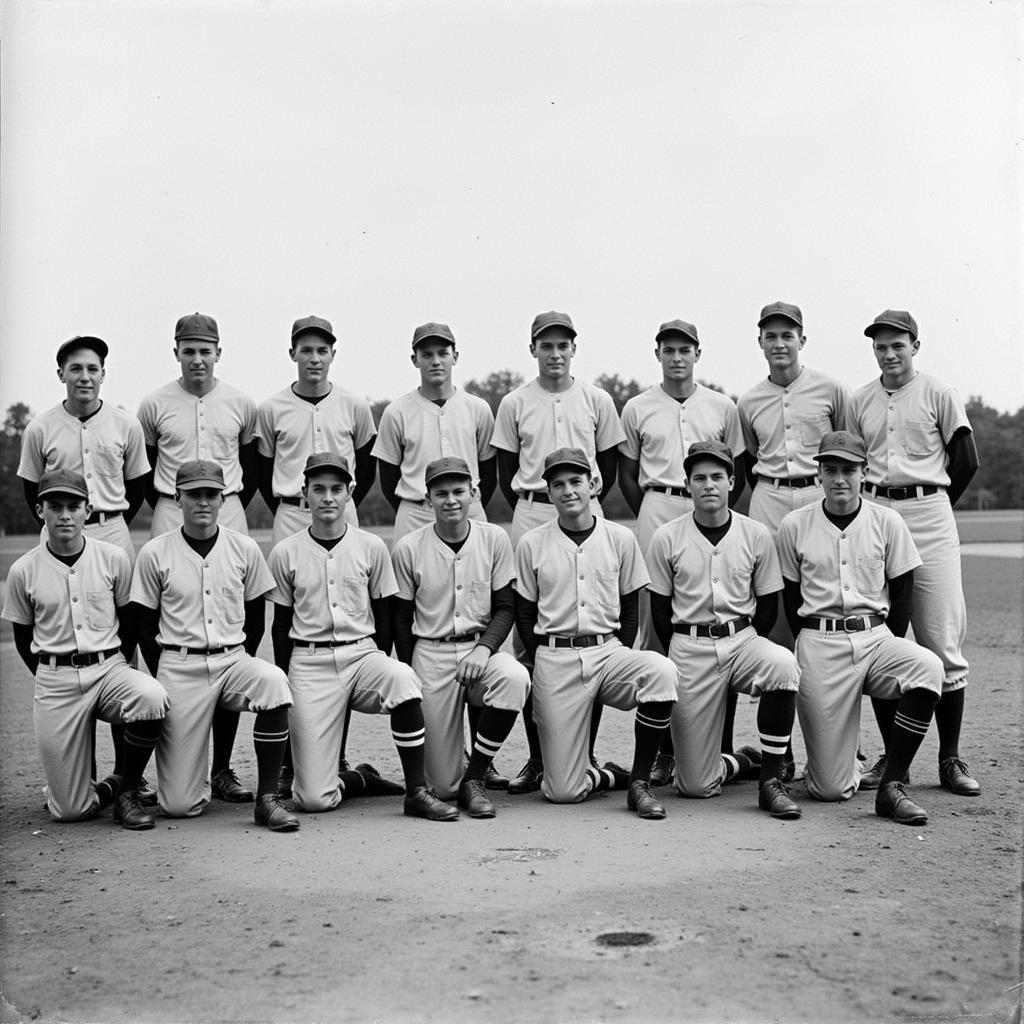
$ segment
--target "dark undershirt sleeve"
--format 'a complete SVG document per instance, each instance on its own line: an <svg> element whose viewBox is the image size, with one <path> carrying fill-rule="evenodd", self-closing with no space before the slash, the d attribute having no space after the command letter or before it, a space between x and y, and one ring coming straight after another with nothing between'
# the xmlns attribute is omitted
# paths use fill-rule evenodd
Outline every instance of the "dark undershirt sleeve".
<svg viewBox="0 0 1024 1024"><path fill-rule="evenodd" d="M667 651L672 637L672 597L651 592L650 598L651 602L651 620L656 635L664 650Z"/></svg>
<svg viewBox="0 0 1024 1024"><path fill-rule="evenodd" d="M538 603L529 600L514 592L514 598L516 626L531 663L541 639L534 631L538 616Z"/></svg>
<svg viewBox="0 0 1024 1024"><path fill-rule="evenodd" d="M779 597L782 591L777 591L769 594L757 596L756 601L756 606L752 622L754 628L759 636L767 637L774 626L778 615L779 603Z"/></svg>
<svg viewBox="0 0 1024 1024"><path fill-rule="evenodd" d="M40 528L44 525L43 521L38 515L36 511L38 488L38 483L28 480L22 479L24 499L34 520Z"/></svg>
<svg viewBox="0 0 1024 1024"><path fill-rule="evenodd" d="M395 652L398 660L411 666L416 639L413 633L413 625L415 609L415 601L396 597L392 600L392 606L394 626L394 640Z"/></svg>
<svg viewBox="0 0 1024 1024"><path fill-rule="evenodd" d="M617 478L618 466L618 446L595 453L598 470L601 476L601 491L598 497L600 501L604 500L614 486Z"/></svg>
<svg viewBox="0 0 1024 1024"><path fill-rule="evenodd" d="M291 655L294 644L292 639L289 635L293 619L293 608L289 606L274 604L274 614L271 627L271 634L275 664L283 671L287 673L289 668Z"/></svg>
<svg viewBox="0 0 1024 1024"><path fill-rule="evenodd" d="M799 617L798 611L802 603L802 596L799 582L784 578L783 603L786 618L794 638L798 636L804 621Z"/></svg>
<svg viewBox="0 0 1024 1024"><path fill-rule="evenodd" d="M243 644L247 654L254 657L262 640L265 629L265 596L261 595L260 597L250 601L246 601L244 605L245 613L243 628L244 639Z"/></svg>
<svg viewBox="0 0 1024 1024"><path fill-rule="evenodd" d="M482 506L486 508L496 488L498 475L497 466L497 456L480 462L478 467L480 479L480 498Z"/></svg>
<svg viewBox="0 0 1024 1024"><path fill-rule="evenodd" d="M125 482L125 495L129 507L124 513L125 522L130 525L145 501L146 483L146 477L144 475Z"/></svg>
<svg viewBox="0 0 1024 1024"><path fill-rule="evenodd" d="M948 494L951 505L955 505L969 485L980 466L980 460L972 431L963 427L956 431L946 448L949 460L948 471L951 482L948 489Z"/></svg>
<svg viewBox="0 0 1024 1024"><path fill-rule="evenodd" d="M275 515L279 503L278 499L273 496L272 485L274 462L274 458L258 454L259 480L258 488L268 509Z"/></svg>
<svg viewBox="0 0 1024 1024"><path fill-rule="evenodd" d="M491 593L491 615L489 624L477 642L487 647L492 654L496 652L507 637L511 630L515 619L515 605L511 583Z"/></svg>
<svg viewBox="0 0 1024 1024"><path fill-rule="evenodd" d="M499 487L513 511L519 498L517 493L511 485L519 469L519 454L515 452L509 452L502 449L497 449L497 459Z"/></svg>
<svg viewBox="0 0 1024 1024"><path fill-rule="evenodd" d="M127 662L131 660L135 652L138 641L138 625L136 609L138 606L130 603L117 608L118 624L118 633L121 651Z"/></svg>
<svg viewBox="0 0 1024 1024"><path fill-rule="evenodd" d="M372 454L375 437L355 451L355 485L352 496L353 503L358 507L372 488L376 475L376 459Z"/></svg>
<svg viewBox="0 0 1024 1024"><path fill-rule="evenodd" d="M909 625L913 601L914 581L913 569L903 575L889 579L888 584L890 607L886 622L891 632L898 637L905 637Z"/></svg>
<svg viewBox="0 0 1024 1024"><path fill-rule="evenodd" d="M34 629L32 624L12 623L16 650L30 672L34 677L38 664L38 657L31 649Z"/></svg>
<svg viewBox="0 0 1024 1024"><path fill-rule="evenodd" d="M639 596L643 589L641 588L620 596L620 627L615 634L625 647L631 648L635 641L639 624Z"/></svg>
<svg viewBox="0 0 1024 1024"><path fill-rule="evenodd" d="M378 459L377 464L379 473L381 490L385 498L396 513L401 500L395 493L398 484L401 478L401 468L382 459Z"/></svg>
<svg viewBox="0 0 1024 1024"><path fill-rule="evenodd" d="M151 608L132 602L138 636L139 649L145 663L151 674L156 679L160 652L157 637L159 629L159 610Z"/></svg>
<svg viewBox="0 0 1024 1024"><path fill-rule="evenodd" d="M371 598L370 603L375 625L374 640L379 650L390 656L394 641L394 601L392 597L384 597L376 599Z"/></svg>
<svg viewBox="0 0 1024 1024"><path fill-rule="evenodd" d="M746 482L748 478L747 456L747 452L743 452L734 457L734 483L728 498L728 508L733 509L745 490Z"/></svg>

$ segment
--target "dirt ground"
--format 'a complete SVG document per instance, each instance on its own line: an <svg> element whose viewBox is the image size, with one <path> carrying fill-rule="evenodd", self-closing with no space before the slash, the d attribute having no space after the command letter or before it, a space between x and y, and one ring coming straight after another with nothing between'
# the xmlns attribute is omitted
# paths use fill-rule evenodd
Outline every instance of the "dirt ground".
<svg viewBox="0 0 1024 1024"><path fill-rule="evenodd" d="M793 794L805 807L800 822L775 822L757 810L754 783L732 786L716 801L685 801L665 792L670 816L664 822L642 822L626 811L623 793L605 795L575 807L550 807L539 797L498 796L496 820L438 824L403 818L400 799L357 799L332 814L304 816L299 834L274 835L252 827L251 808L214 803L198 821L161 821L151 833L129 834L105 819L78 825L53 824L43 809L31 719L31 685L9 641L2 645L0 816L2 844L2 1021L752 1021L1020 1021L1022 907L1021 560L966 556L972 675L962 751L984 786L979 799L956 798L937 786L933 729L912 771L914 797L932 813L926 828L906 828L875 818L870 794L841 805L816 804L798 782ZM395 777L400 773L385 719L356 716L349 750ZM607 712L599 741L600 757L629 762L631 715ZM235 760L243 778L255 781L248 722L242 722ZM517 771L526 748L518 725L498 764ZM646 946L606 947L599 937L614 932L647 933ZM741 699L737 742L754 739L754 707ZM879 747L865 702L864 747L872 759ZM101 726L100 760L109 757L109 733Z"/></svg>

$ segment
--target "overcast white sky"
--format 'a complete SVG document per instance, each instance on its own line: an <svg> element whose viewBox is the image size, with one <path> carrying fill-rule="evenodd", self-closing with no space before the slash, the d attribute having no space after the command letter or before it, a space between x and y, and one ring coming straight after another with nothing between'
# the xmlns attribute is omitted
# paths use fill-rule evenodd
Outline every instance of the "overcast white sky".
<svg viewBox="0 0 1024 1024"><path fill-rule="evenodd" d="M802 304L808 338L806 361L856 386L876 373L863 327L884 307L910 308L922 328L920 367L1005 410L1023 405L1021 284L1021 6L1011 0L692 2L285 2L4 0L2 11L2 259L0 408L22 399L38 412L63 397L54 373L55 347L72 334L99 333L112 346L104 397L134 409L142 394L174 377L173 328L177 316L199 309L218 318L224 347L220 376L261 399L293 379L287 353L290 322L311 312L330 318L341 341L335 379L369 398L396 397L418 383L407 358L413 326L428 319L451 323L461 348L460 381L506 367L532 375L527 335L533 314L553 307L571 312L580 334L575 373L588 381L605 371L654 382L653 336L660 321L679 316L697 323L704 346L698 374L740 393L766 372L754 341L759 306L778 298Z"/></svg>

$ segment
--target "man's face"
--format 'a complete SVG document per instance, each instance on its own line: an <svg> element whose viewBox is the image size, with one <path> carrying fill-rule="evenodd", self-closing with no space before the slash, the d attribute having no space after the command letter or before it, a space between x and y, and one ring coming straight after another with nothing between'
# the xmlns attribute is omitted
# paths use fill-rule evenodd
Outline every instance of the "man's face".
<svg viewBox="0 0 1024 1024"><path fill-rule="evenodd" d="M204 530L216 525L223 502L223 495L220 489L212 487L200 487L200 488L176 491L176 499L182 510L185 525L195 530Z"/></svg>
<svg viewBox="0 0 1024 1024"><path fill-rule="evenodd" d="M83 347L72 350L65 354L64 361L57 371L58 377L66 386L68 400L82 404L89 404L98 400L101 385L105 377L105 370L99 355L91 349Z"/></svg>
<svg viewBox="0 0 1024 1024"><path fill-rule="evenodd" d="M830 510L838 512L852 511L858 504L864 473L864 464L837 459L823 459L819 464L819 473L827 504Z"/></svg>
<svg viewBox="0 0 1024 1024"><path fill-rule="evenodd" d="M770 317L759 329L758 343L771 370L787 370L799 366L799 354L805 343L804 333L796 324L784 317Z"/></svg>
<svg viewBox="0 0 1024 1024"><path fill-rule="evenodd" d="M691 465L690 472L687 478L687 484L695 507L704 512L711 513L717 512L727 506L729 493L734 483L734 476L730 474L725 465L713 459L700 459Z"/></svg>
<svg viewBox="0 0 1024 1024"><path fill-rule="evenodd" d="M531 354L537 359L539 376L552 379L560 379L570 374L572 360L576 351L576 343L569 331L560 325L546 330L533 341L530 346Z"/></svg>
<svg viewBox="0 0 1024 1024"><path fill-rule="evenodd" d="M436 521L451 524L457 524L467 519L471 502L474 496L474 489L470 480L463 477L441 477L433 480L427 492L428 502L434 512Z"/></svg>
<svg viewBox="0 0 1024 1024"><path fill-rule="evenodd" d="M310 508L311 515L315 522L326 525L336 523L342 519L351 494L351 484L338 470L326 470L309 476L303 490Z"/></svg>
<svg viewBox="0 0 1024 1024"><path fill-rule="evenodd" d="M213 380L215 364L220 359L221 348L214 342L197 340L182 340L175 346L175 355L180 365L183 379L194 384L204 384Z"/></svg>
<svg viewBox="0 0 1024 1024"><path fill-rule="evenodd" d="M318 385L327 379L334 356L335 350L329 339L317 333L308 333L297 337L289 353L297 368L299 382L308 385Z"/></svg>
<svg viewBox="0 0 1024 1024"><path fill-rule="evenodd" d="M589 473L570 467L555 471L548 481L547 487L549 496L557 511L573 515L577 514L589 506L593 490L593 480Z"/></svg>
<svg viewBox="0 0 1024 1024"><path fill-rule="evenodd" d="M435 387L450 384L452 377L453 367L459 358L455 347L441 339L428 339L416 346L411 357L412 364L419 370L422 384Z"/></svg>
<svg viewBox="0 0 1024 1024"><path fill-rule="evenodd" d="M74 495L49 494L36 505L37 514L43 519L47 532L51 538L62 543L72 542L82 535L86 518L90 515L91 507L87 500Z"/></svg>
<svg viewBox="0 0 1024 1024"><path fill-rule="evenodd" d="M913 374L913 359L920 347L919 341L912 339L908 332L888 327L881 327L873 337L873 353L885 379L900 380L909 379Z"/></svg>
<svg viewBox="0 0 1024 1024"><path fill-rule="evenodd" d="M684 382L692 379L694 367L700 356L700 348L691 341L678 334L669 334L656 346L656 354L661 365L664 381Z"/></svg>

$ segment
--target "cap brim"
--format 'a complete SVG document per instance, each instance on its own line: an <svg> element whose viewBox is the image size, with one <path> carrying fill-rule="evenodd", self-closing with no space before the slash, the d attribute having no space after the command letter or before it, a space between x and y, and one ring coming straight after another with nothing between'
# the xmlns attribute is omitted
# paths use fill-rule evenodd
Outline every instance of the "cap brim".
<svg viewBox="0 0 1024 1024"><path fill-rule="evenodd" d="M564 462L555 464L545 469L542 473L542 477L545 481L549 481L551 477L560 471L567 470L571 470L592 474L591 467L574 462Z"/></svg>
<svg viewBox="0 0 1024 1024"><path fill-rule="evenodd" d="M655 338L656 343L660 343L668 337L674 335L682 338L700 347L699 339L695 336L678 328L669 328L658 333Z"/></svg>
<svg viewBox="0 0 1024 1024"><path fill-rule="evenodd" d="M683 462L684 473L688 474L692 466L701 461L713 461L721 465L731 473L736 469L733 461L727 459L722 456L710 453L700 453L700 454L686 457Z"/></svg>
<svg viewBox="0 0 1024 1024"><path fill-rule="evenodd" d="M802 320L798 319L794 316L785 312L780 311L776 311L761 317L756 325L760 328L769 320L775 318L781 318L786 320L801 328L803 327Z"/></svg>
<svg viewBox="0 0 1024 1024"><path fill-rule="evenodd" d="M317 334L329 340L332 344L336 344L337 340L334 334L321 327L313 326L304 327L291 335L291 339L293 343L299 338L307 334Z"/></svg>
<svg viewBox="0 0 1024 1024"><path fill-rule="evenodd" d="M333 473L340 476L348 482L351 483L353 479L352 474L347 470L339 466L329 465L324 465L316 466L302 472L307 481L310 477L327 473Z"/></svg>
<svg viewBox="0 0 1024 1024"><path fill-rule="evenodd" d="M545 325L531 334L531 339L535 340L548 331L557 328L567 332L573 340L577 337L577 333L575 329L568 325L557 322Z"/></svg>
<svg viewBox="0 0 1024 1024"><path fill-rule="evenodd" d="M109 353L109 348L105 342L101 339L89 337L75 339L67 341L58 348L56 358L59 363L67 352L80 348L88 349L98 354L102 360L105 360Z"/></svg>
<svg viewBox="0 0 1024 1024"><path fill-rule="evenodd" d="M64 486L60 487L55 487L37 493L37 500L41 500L47 497L51 497L55 495L62 495L88 501L89 497L88 493L75 489Z"/></svg>
<svg viewBox="0 0 1024 1024"><path fill-rule="evenodd" d="M918 335L906 324L895 322L888 320L883 321L875 321L864 330L864 335L870 338L874 337L880 329L888 327L903 332L908 333L915 341Z"/></svg>
<svg viewBox="0 0 1024 1024"><path fill-rule="evenodd" d="M819 452L811 457L816 461L822 461L829 458L845 462L866 464L866 458L861 456L844 451L840 451L830 450L831 451Z"/></svg>
<svg viewBox="0 0 1024 1024"><path fill-rule="evenodd" d="M226 486L224 482L211 479L205 479L192 480L178 484L176 484L176 490L183 491L207 488L223 491Z"/></svg>
<svg viewBox="0 0 1024 1024"><path fill-rule="evenodd" d="M429 488L431 486L439 480L450 478L454 478L468 481L472 481L472 476L461 471L454 470L438 473L425 482L425 486Z"/></svg>

